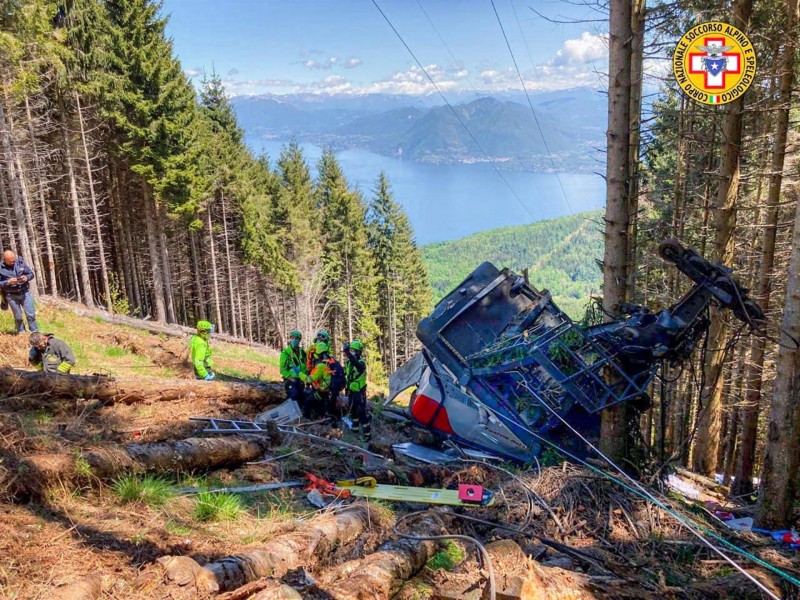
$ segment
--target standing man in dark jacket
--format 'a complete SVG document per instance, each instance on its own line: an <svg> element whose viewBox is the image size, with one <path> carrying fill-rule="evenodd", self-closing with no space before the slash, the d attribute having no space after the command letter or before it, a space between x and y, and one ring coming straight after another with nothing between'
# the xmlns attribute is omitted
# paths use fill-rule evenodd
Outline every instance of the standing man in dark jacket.
<svg viewBox="0 0 800 600"><path fill-rule="evenodd" d="M34 278L34 273L21 257L17 257L13 251L7 249L3 255L3 259L0 265L0 287L12 311L15 321L15 328L17 333L25 333L25 325L22 314L24 310L27 321L30 332L39 332L36 320L34 300L30 291L30 283Z"/></svg>

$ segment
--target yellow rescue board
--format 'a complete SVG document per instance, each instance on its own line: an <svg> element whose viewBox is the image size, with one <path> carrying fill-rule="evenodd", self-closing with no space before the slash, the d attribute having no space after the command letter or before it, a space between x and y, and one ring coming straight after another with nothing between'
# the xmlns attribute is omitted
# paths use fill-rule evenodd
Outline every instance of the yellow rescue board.
<svg viewBox="0 0 800 600"><path fill-rule="evenodd" d="M381 484L374 487L366 487L355 485L338 485L338 487L350 490L352 495L372 499L409 502L473 507L482 506L492 506L495 500L494 495L489 492L490 496L485 504L477 502L466 502L459 499L459 490L424 488Z"/></svg>

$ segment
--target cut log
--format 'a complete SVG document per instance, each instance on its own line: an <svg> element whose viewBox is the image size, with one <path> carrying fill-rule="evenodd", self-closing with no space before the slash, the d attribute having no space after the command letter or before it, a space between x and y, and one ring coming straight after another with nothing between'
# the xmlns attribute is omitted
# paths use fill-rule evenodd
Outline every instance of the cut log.
<svg viewBox="0 0 800 600"><path fill-rule="evenodd" d="M247 599L249 600L302 600L302 595L297 591L285 584L276 583L275 585L263 590Z"/></svg>
<svg viewBox="0 0 800 600"><path fill-rule="evenodd" d="M218 596L218 600L301 600L303 595L288 585L279 580L273 579L262 579L227 593Z"/></svg>
<svg viewBox="0 0 800 600"><path fill-rule="evenodd" d="M103 591L103 578L101 574L97 573L93 573L64 586L56 588L52 591L53 596L49 596L54 600L97 600L102 597Z"/></svg>
<svg viewBox="0 0 800 600"><path fill-rule="evenodd" d="M184 440L119 446L113 445L84 451L78 454L36 454L20 459L13 472L18 473L9 487L18 492L39 493L54 482L76 480L87 475L85 464L89 467L91 474L100 479L115 477L127 472L173 472L216 469L221 467L238 465L260 457L268 447L280 440L280 435L276 430L274 436L243 437L235 436L216 438L189 438Z"/></svg>
<svg viewBox="0 0 800 600"><path fill-rule="evenodd" d="M354 505L332 514L327 514L313 519L301 528L276 538L260 548L252 549L201 566L187 557L181 557L180 568L170 568L169 562L173 557L163 557L158 561L165 569L165 579L181 586L181 581L192 582L198 587L198 593L208 593L235 589L261 578L279 578L292 569L307 565L314 560L325 556L336 548L350 543L363 533L369 522L369 509L363 505ZM192 561L191 574L186 575L188 561Z"/></svg>
<svg viewBox="0 0 800 600"><path fill-rule="evenodd" d="M167 347L160 337L154 336L149 339L140 335L133 335L125 331L117 330L102 336L103 339L130 352L135 355L147 357L153 364L160 366L178 370L184 372L191 372L192 368L189 358L188 345L181 344L174 350Z"/></svg>
<svg viewBox="0 0 800 600"><path fill-rule="evenodd" d="M157 323L138 318L115 314L111 314L99 308L91 309L83 305L68 301L58 297L41 295L39 301L64 310L68 310L79 316L103 320L108 323L147 331L154 334L160 334L182 338L189 337L195 333L195 328L174 324ZM267 345L224 334L215 333L213 338L228 343L262 349L268 349Z"/></svg>
<svg viewBox="0 0 800 600"><path fill-rule="evenodd" d="M0 367L0 396L37 396L50 398L93 399L109 404L117 402L129 404L146 401L169 401L190 398L208 399L230 404L251 403L259 407L283 401L285 397L285 391L282 384L272 383L232 383L220 381L210 381L146 378L116 378L100 375L64 375Z"/></svg>
<svg viewBox="0 0 800 600"><path fill-rule="evenodd" d="M360 560L349 561L322 574L319 580L319 588L323 593L336 600L378 600L392 597L400 588L404 582L419 572L434 555L437 549L437 542L430 540L414 540L403 538L382 544L377 551ZM439 535L443 529L442 521L432 512L415 521L410 533L420 535Z"/></svg>
<svg viewBox="0 0 800 600"><path fill-rule="evenodd" d="M591 579L585 575L557 567L546 566L529 559L519 545L512 540L500 540L486 545L486 550L495 568L496 597L500 600L537 600L541 599L572 600L606 597L606 594L597 594L597 587L591 587ZM472 556L439 583L432 596L433 600L480 600L486 597L487 583L485 573L478 568L477 559ZM638 594L632 596L621 592L616 598L649 597ZM628 588L640 591L634 586L625 581L619 580Z"/></svg>
<svg viewBox="0 0 800 600"><path fill-rule="evenodd" d="M707 492L712 492L721 496L726 497L728 493L728 488L707 477L676 466L675 470L677 474L695 483L705 487Z"/></svg>

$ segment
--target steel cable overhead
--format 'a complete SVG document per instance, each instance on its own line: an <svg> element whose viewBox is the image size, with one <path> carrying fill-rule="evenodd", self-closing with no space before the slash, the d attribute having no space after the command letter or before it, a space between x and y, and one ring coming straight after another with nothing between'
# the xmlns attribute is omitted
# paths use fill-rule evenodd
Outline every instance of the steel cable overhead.
<svg viewBox="0 0 800 600"><path fill-rule="evenodd" d="M495 5L494 0L490 0L495 15L510 55L527 100L537 128L539 132L546 150L548 157L557 179L561 191L570 213L574 212L567 196L553 158L534 108L526 87L508 38L500 17Z"/></svg>
<svg viewBox="0 0 800 600"><path fill-rule="evenodd" d="M434 88L467 133L473 142L483 155L520 205L530 217L532 221L537 221L533 214L514 189L506 178L493 162L488 154L471 131L460 115L450 103L426 69L388 17L381 8L376 0L372 0L373 4L379 12L430 82Z"/></svg>

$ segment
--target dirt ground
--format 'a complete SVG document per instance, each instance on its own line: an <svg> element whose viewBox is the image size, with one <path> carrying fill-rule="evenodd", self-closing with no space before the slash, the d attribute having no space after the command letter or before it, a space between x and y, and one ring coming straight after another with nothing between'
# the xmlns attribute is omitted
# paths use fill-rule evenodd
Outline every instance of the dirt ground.
<svg viewBox="0 0 800 600"><path fill-rule="evenodd" d="M188 419L192 416L251 419L257 411L248 404L233 405L198 399L103 406L84 400L0 398L0 599L168 598L199 597L166 583L142 588L143 574L157 572L160 556L187 556L202 565L255 549L283 534L301 530L321 511L309 503L303 488L293 487L240 495L237 507L230 515L201 516L198 495L173 493L177 488L235 486L297 481L309 473L331 480L354 475L372 475L382 483L454 488L460 483L478 483L496 492L496 504L489 508L447 508L437 513L449 533L471 536L490 548L500 598L761 598L755 588L680 527L672 517L590 471L558 460L540 470L458 463L437 467L408 462L392 453L391 444L402 441L431 441L426 433L374 411L374 439L368 448L393 460L386 462L364 461L358 452L290 435L264 452L265 464L232 464L225 468L187 473L166 470L157 475L170 492L159 498L128 498L120 488L125 475L100 480L75 461L75 474L45 482L37 493L21 492L20 480L38 476L15 467L23 457L49 455L80 457L86 449L175 440L201 435L202 426ZM130 376L130 370L176 377L191 377L183 358L186 340L128 330L42 307L42 320L80 349L79 372L90 373L101 364L109 373ZM402 575L397 598L486 598L486 572L470 542L437 542L435 556ZM370 524L355 540L284 575L282 581L302 590L302 597L333 597L306 583L330 577L338 566L372 556L381 545L397 538L391 529L396 519L426 506L373 501ZM275 353L219 343L217 357L220 372L236 378L276 379ZM730 538L796 576L800 573L799 560L750 535ZM354 433L328 422L300 424L307 432L365 447ZM0 333L0 350L10 365L23 366L26 351L19 338ZM782 597L794 596L774 578L740 561ZM78 592L70 584L98 575L96 589ZM512 591L521 580L537 587L538 595ZM462 520L458 514L484 519L484 523ZM689 515L692 507L673 502Z"/></svg>

